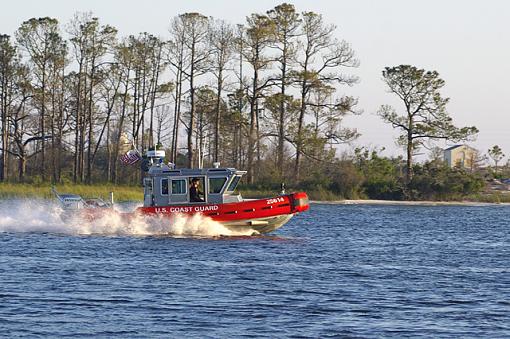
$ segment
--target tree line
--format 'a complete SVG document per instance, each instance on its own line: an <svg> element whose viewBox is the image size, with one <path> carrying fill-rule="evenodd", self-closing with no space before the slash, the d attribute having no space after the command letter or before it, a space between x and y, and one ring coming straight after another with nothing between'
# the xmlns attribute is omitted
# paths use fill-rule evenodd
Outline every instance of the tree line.
<svg viewBox="0 0 510 339"><path fill-rule="evenodd" d="M319 185L326 172L334 176L348 165L336 155L337 145L351 142L359 136L358 130L343 125L345 115L359 114L356 98L345 93L344 89L356 84L358 79L353 73L359 62L350 44L338 38L337 27L324 21L321 14L308 11L300 12L291 4L284 3L265 12L248 15L244 23L236 25L197 13L182 13L170 19L168 34L165 38L146 33L121 37L115 27L103 23L90 13L77 13L68 23L62 24L53 18L33 18L22 23L13 36L0 35L0 83L1 141L0 180L39 181L87 183L99 182L134 183L140 180L141 171L120 165L119 156L133 146L142 152L155 147L167 149L167 161L186 167L208 166L219 161L222 165L248 169L247 184L290 181L297 185ZM383 105L377 113L383 120L402 132L398 141L407 152L401 178L408 187L413 179L413 156L429 139L464 140L476 134L476 127L456 128L446 110L447 99L440 92L444 82L436 71L426 71L407 64L383 69L383 80L404 106L403 114L391 106ZM355 151L348 159L350 166L360 165Z"/></svg>
<svg viewBox="0 0 510 339"><path fill-rule="evenodd" d="M262 14L251 14L241 26L195 13L185 13L171 19L168 40L146 33L121 38L114 27L103 24L89 13L77 13L71 21L63 26L54 18L33 18L23 23L12 37L3 34L0 39L0 54L2 147L1 180L16 176L21 180L37 173L41 180L61 181L65 177L77 182L91 182L100 178L117 182L134 179L119 167L117 160L128 138L142 151L159 144L169 149L169 161L187 166L197 166L219 161L227 165L250 168L249 182L259 180L260 169L265 166L280 179L292 172L295 180L301 180L304 158L324 159L324 148L354 139L356 130L341 127L342 116L354 112L355 98L338 93L342 85L353 85L357 78L343 71L358 66L358 61L348 43L335 37L336 26L325 23L320 14L309 12L298 13L292 4L282 4Z"/></svg>

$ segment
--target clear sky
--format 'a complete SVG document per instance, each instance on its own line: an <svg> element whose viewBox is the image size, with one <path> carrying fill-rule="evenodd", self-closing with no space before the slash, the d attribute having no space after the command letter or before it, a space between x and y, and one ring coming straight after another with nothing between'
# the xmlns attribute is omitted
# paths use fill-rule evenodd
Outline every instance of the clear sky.
<svg viewBox="0 0 510 339"><path fill-rule="evenodd" d="M361 78L360 83L345 91L359 98L359 107L364 112L361 116L351 117L346 122L352 127L357 127L363 135L355 144L376 147L386 146L385 155L401 154L394 142L395 133L389 125L385 125L374 114L381 104L393 104L399 109L398 102L387 92L381 79L381 72L384 67L402 64L410 64L429 70L437 70L446 82L443 94L451 98L448 109L457 125L476 125L480 131L477 140L471 144L483 152L495 144L501 146L505 154L510 155L510 1L502 0L475 1L449 0L412 1L408 0L359 0L353 1L334 0L290 1L300 11L313 11L323 14L325 21L338 26L337 36L350 42L362 64L353 72ZM3 0L0 9L0 33L12 34L22 22L33 17L51 16L66 24L76 11L92 11L102 22L115 26L121 35L136 34L144 31L167 38L170 18L185 12L195 11L234 23L243 23L246 16L252 13L261 13L283 2L270 0L247 1L243 0L147 0L143 1L127 0L120 1L108 0L27 0L7 1Z"/></svg>

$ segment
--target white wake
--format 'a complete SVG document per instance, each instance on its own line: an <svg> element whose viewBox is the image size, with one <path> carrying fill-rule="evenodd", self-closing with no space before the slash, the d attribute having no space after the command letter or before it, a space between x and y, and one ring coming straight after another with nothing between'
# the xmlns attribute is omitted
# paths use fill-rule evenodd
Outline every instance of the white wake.
<svg viewBox="0 0 510 339"><path fill-rule="evenodd" d="M107 212L100 218L91 221L75 216L68 217L56 202L42 200L5 200L0 202L0 232L13 232L52 233L76 235L164 235L192 237L241 236L254 234L254 230L233 231L208 217L197 214L192 216L178 215L171 218L142 216L138 215L132 218L122 218L118 211Z"/></svg>

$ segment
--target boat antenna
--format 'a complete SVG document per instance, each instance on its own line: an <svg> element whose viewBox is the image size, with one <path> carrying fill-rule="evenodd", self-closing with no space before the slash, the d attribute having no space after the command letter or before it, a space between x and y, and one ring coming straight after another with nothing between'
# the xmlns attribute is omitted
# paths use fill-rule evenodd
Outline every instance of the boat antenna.
<svg viewBox="0 0 510 339"><path fill-rule="evenodd" d="M202 169L203 165L202 153L202 149L201 145L199 145L198 150L198 168L201 169Z"/></svg>

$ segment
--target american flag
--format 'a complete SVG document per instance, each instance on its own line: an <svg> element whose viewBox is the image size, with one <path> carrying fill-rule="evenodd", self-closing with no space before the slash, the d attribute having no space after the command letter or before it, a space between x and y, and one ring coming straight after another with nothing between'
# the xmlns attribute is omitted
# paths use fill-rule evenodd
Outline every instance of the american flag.
<svg viewBox="0 0 510 339"><path fill-rule="evenodd" d="M120 157L120 161L127 165L132 165L138 162L141 158L141 157L138 151L134 150L129 150L128 152Z"/></svg>

